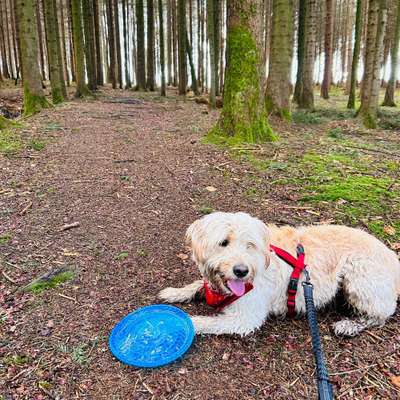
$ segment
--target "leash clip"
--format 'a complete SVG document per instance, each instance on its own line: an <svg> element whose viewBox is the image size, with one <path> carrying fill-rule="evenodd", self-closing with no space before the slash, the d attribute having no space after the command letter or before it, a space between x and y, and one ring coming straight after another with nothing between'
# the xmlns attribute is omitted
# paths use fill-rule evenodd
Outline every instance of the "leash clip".
<svg viewBox="0 0 400 400"><path fill-rule="evenodd" d="M306 279L302 283L303 288L305 285L309 286L313 287L313 284L311 282L309 273L307 269L307 266L303 271Z"/></svg>

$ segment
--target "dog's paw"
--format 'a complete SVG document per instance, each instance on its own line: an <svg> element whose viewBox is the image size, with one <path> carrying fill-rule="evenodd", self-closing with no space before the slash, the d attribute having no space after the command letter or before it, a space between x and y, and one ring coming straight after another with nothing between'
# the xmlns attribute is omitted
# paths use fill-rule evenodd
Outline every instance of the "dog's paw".
<svg viewBox="0 0 400 400"><path fill-rule="evenodd" d="M340 336L348 337L352 337L356 336L363 330L364 326L358 322L347 319L344 319L339 321L332 324L332 327L334 331L335 335Z"/></svg>
<svg viewBox="0 0 400 400"><path fill-rule="evenodd" d="M184 302L188 301L187 297L182 289L170 287L169 287L162 290L158 293L158 298L165 302L174 303L180 302Z"/></svg>

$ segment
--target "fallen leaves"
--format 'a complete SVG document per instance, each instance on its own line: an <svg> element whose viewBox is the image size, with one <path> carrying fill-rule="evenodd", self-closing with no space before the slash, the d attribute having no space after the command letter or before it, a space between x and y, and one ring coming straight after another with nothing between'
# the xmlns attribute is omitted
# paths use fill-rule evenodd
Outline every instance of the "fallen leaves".
<svg viewBox="0 0 400 400"><path fill-rule="evenodd" d="M217 191L217 188L216 188L212 186L207 186L205 189L210 192L214 192Z"/></svg>
<svg viewBox="0 0 400 400"><path fill-rule="evenodd" d="M395 386L399 388L400 388L400 376L391 376L390 379L391 383Z"/></svg>
<svg viewBox="0 0 400 400"><path fill-rule="evenodd" d="M396 230L393 226L385 225L383 229L383 230L387 235L394 236L396 234Z"/></svg>

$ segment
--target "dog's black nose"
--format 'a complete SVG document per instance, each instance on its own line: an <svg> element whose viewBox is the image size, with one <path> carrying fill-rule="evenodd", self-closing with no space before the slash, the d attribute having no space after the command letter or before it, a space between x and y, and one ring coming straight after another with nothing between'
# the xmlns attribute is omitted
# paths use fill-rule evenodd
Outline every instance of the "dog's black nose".
<svg viewBox="0 0 400 400"><path fill-rule="evenodd" d="M240 264L239 265L235 265L233 268L233 273L239 278L243 278L248 274L249 270L247 266Z"/></svg>

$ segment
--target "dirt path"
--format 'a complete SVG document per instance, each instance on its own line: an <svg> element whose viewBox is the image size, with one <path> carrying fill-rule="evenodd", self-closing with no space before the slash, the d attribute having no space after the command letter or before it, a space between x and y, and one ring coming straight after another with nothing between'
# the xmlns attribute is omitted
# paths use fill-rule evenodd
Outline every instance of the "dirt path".
<svg viewBox="0 0 400 400"><path fill-rule="evenodd" d="M0 246L0 259L5 276L0 285L0 299L3 309L0 344L0 395L5 399L249 399L257 398L300 399L315 396L313 359L305 320L270 321L259 333L244 339L233 337L199 337L183 361L159 370L139 370L121 365L108 353L107 342L109 331L118 320L135 308L156 302L155 294L163 287L191 281L198 273L185 255L189 253L183 241L186 226L208 209L248 211L267 221L291 220L290 209L283 211L284 196L266 198L263 204L252 202L246 194L247 183L255 178L253 173L218 150L200 143L202 133L211 126L217 115L194 103L146 97L133 100L127 92L111 92L113 96L95 101L69 103L55 111L47 111L29 121L29 131L49 138L46 147L40 152L26 152L18 157L1 159L0 235L7 238ZM398 354L393 352L400 336L395 328L399 321L398 315L382 330L351 340L342 340L329 335L329 325L338 315L325 314L321 326L331 371L340 373L332 377L344 398L361 398L353 389L363 374L373 373L378 376L368 388L362 388L365 398L396 398L386 377L400 369ZM74 280L37 295L12 295L12 291L39 275L59 266L71 267L76 273ZM204 305L189 305L184 308L191 313L209 312ZM63 225L79 221L80 227L62 231ZM382 361L382 353L391 353ZM222 171L229 170L229 179ZM212 185L217 191L206 190Z"/></svg>

